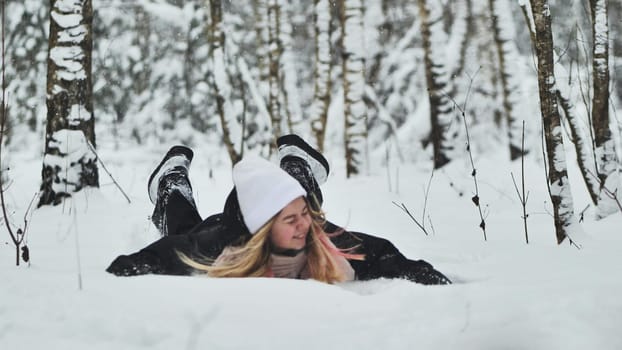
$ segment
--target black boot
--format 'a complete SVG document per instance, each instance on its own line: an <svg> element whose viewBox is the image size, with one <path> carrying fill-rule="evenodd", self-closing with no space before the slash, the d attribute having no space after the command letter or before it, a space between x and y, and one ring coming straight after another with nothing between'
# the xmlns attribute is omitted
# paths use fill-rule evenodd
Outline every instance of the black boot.
<svg viewBox="0 0 622 350"><path fill-rule="evenodd" d="M148 187L149 197L151 201L155 206L151 219L154 224L163 236L169 234L167 222L167 207L172 194L181 199L186 201L188 206L196 212L196 206L193 198L192 189L188 176L189 167L193 157L192 150L184 146L174 146L169 150L160 163L152 173L148 182Z"/></svg>
<svg viewBox="0 0 622 350"><path fill-rule="evenodd" d="M307 192L307 198L315 211L320 209L323 201L322 193L319 186L325 182L328 176L329 170L329 166L327 161L322 154L312 147L300 137L294 134L291 134L282 136L277 139L278 153L280 161L280 167L297 180Z"/></svg>
<svg viewBox="0 0 622 350"><path fill-rule="evenodd" d="M292 156L297 157L307 162L317 183L320 185L326 182L329 172L329 164L322 154L311 146L300 137L294 134L291 134L282 136L277 139L278 153L279 158L282 162L284 158Z"/></svg>

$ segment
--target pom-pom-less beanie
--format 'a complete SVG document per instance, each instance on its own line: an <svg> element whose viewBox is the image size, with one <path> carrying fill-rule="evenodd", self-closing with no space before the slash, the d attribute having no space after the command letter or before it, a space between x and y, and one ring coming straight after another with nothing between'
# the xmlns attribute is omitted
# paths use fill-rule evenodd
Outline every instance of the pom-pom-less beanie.
<svg viewBox="0 0 622 350"><path fill-rule="evenodd" d="M251 233L254 234L275 215L296 198L306 195L306 191L294 178L274 164L262 158L250 156L240 160L233 168L233 181L237 191L237 196L244 222Z"/></svg>

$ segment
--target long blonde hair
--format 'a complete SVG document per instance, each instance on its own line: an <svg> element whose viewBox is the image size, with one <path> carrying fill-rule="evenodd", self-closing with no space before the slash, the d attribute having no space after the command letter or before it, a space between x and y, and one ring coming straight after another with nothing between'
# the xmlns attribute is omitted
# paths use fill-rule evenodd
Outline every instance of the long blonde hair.
<svg viewBox="0 0 622 350"><path fill-rule="evenodd" d="M200 271L206 272L211 277L260 277L265 276L270 272L271 254L270 234L276 215L263 226L245 243L239 246L229 247L227 260L217 266L213 266L213 261L198 262L183 254L178 252L180 259L188 265ZM363 260L363 255L349 254L336 248L322 228L325 221L323 211L313 211L308 205L310 214L312 218L307 246L307 265L311 278L326 283L334 283L344 281L347 273L341 269L335 259L340 256L350 259Z"/></svg>

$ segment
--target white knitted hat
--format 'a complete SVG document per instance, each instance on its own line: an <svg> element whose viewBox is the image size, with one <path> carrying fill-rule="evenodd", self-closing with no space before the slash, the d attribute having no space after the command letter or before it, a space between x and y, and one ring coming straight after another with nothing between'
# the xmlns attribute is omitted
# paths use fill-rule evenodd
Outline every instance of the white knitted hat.
<svg viewBox="0 0 622 350"><path fill-rule="evenodd" d="M233 181L236 188L239 205L245 223L251 234L255 234L260 228L292 201L299 197L307 194L298 181L276 165L262 158L250 156L240 160L233 168Z"/></svg>

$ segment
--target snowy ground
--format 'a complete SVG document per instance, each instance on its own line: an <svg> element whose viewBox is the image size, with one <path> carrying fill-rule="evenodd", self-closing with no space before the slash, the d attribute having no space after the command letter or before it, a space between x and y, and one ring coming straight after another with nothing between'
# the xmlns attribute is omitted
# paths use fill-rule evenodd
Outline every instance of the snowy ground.
<svg viewBox="0 0 622 350"><path fill-rule="evenodd" d="M596 223L591 208L586 211L580 249L568 245L556 246L543 172L536 159L527 159L527 173L529 246L525 242L520 206L509 172L520 178L520 163L512 164L493 154L477 161L481 201L485 208L488 241L484 242L476 207L472 204L473 184L469 169L459 162L434 175L426 209L426 224L431 236L426 236L392 201L405 204L418 219L422 214L425 188L431 173L423 166L401 166L398 181L393 168L391 191L385 170L354 180L344 180L339 163L332 159L334 171L324 188L327 217L349 228L388 237L409 257L426 259L456 282L450 286L423 286L400 280L380 280L331 286L312 281L265 279L211 279L196 277L145 276L120 279L103 271L116 255L133 252L158 238L148 219L151 208L146 195L146 179L166 148L118 152L101 150L105 163L133 201L128 204L103 171L101 191L82 192L63 206L36 210L31 220L28 238L32 263L14 267L14 249L6 231L0 231L0 348L5 349L326 349L622 349L622 257L622 215L618 214ZM217 166L209 180L209 155L197 150L191 173L200 210L204 216L220 209L231 184L228 166ZM37 155L12 155L11 177L16 179L7 192L16 224L20 224L28 201L38 187L41 162ZM589 203L580 180L573 173L576 211L580 211Z"/></svg>

